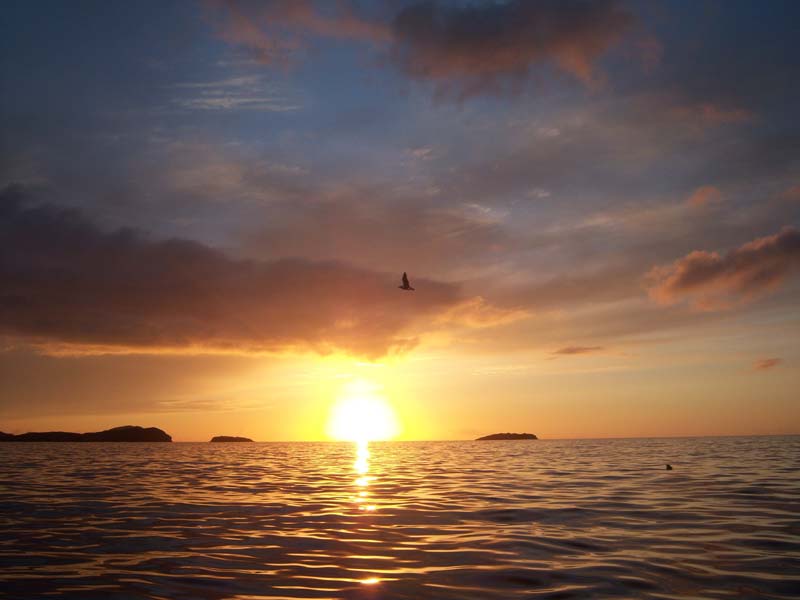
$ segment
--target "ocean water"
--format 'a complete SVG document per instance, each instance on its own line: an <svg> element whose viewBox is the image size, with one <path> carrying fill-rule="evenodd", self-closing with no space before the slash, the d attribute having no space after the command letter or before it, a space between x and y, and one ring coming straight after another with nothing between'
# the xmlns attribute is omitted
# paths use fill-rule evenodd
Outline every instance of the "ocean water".
<svg viewBox="0 0 800 600"><path fill-rule="evenodd" d="M368 449L345 443L174 444L0 443L0 598L143 598L178 599L335 598L393 599L410 598L800 598L800 437L719 438L555 441L372 443Z"/></svg>

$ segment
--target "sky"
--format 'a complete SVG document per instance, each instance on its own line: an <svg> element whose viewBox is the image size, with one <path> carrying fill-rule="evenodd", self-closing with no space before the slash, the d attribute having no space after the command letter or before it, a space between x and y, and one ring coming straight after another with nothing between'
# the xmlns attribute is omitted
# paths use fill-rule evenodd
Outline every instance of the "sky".
<svg viewBox="0 0 800 600"><path fill-rule="evenodd" d="M327 440L335 408L358 394L390 407L399 439L468 439L499 431L528 431L545 438L768 434L800 433L800 78L799 3L792 0L660 2L566 0L518 1L141 1L10 2L0 23L0 355L0 431L93 430L126 424L162 427L178 441L204 441L217 434L268 440ZM405 270L416 292L396 289Z"/></svg>

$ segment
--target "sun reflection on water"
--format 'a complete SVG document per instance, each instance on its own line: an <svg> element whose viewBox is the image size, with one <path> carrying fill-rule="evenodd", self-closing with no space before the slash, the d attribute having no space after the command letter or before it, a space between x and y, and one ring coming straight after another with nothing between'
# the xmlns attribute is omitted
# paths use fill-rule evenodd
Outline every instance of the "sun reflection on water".
<svg viewBox="0 0 800 600"><path fill-rule="evenodd" d="M370 483L375 479L367 473L369 473L369 463L370 453L368 440L364 439L355 442L355 460L353 466L356 477L354 481L355 491L353 498L354 503L360 512L367 513L374 513L376 510L376 505L370 502L371 493L369 489ZM361 584L367 586L373 586L381 582L380 578L371 574L360 581Z"/></svg>
<svg viewBox="0 0 800 600"><path fill-rule="evenodd" d="M361 440L356 442L356 459L354 463L354 471L358 475L354 482L356 489L354 500L360 511L371 512L376 511L376 506L368 502L370 494L368 487L372 478L368 475L369 469L369 456L370 458L369 443L367 440Z"/></svg>

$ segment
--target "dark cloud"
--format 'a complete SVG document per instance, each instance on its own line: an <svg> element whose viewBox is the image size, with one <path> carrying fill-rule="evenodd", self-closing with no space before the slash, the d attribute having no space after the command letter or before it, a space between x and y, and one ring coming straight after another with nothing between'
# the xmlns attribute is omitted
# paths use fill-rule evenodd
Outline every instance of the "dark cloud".
<svg viewBox="0 0 800 600"><path fill-rule="evenodd" d="M780 233L751 241L723 256L715 252L695 251L669 265L656 267L647 275L650 281L649 291L651 298L662 303L670 304L685 300L697 308L706 309L722 308L750 301L774 290L793 272L800 268L800 231L793 228L785 228Z"/></svg>
<svg viewBox="0 0 800 600"><path fill-rule="evenodd" d="M753 368L758 371L764 371L769 370L779 365L783 362L781 358L766 358L755 361Z"/></svg>
<svg viewBox="0 0 800 600"><path fill-rule="evenodd" d="M561 348L553 352L552 354L559 355L576 355L596 353L601 351L605 349L601 346L570 346Z"/></svg>
<svg viewBox="0 0 800 600"><path fill-rule="evenodd" d="M527 76L531 68L539 64L551 64L575 76L588 85L595 82L594 62L623 36L634 24L634 17L613 0L556 0L467 3L440 2L427 0L406 7L397 14L392 23L393 38L392 57L408 75L415 78L434 81L445 90L454 89L462 96L500 89L509 82L518 82Z"/></svg>
<svg viewBox="0 0 800 600"><path fill-rule="evenodd" d="M73 210L28 205L19 189L7 188L0 197L0 333L43 343L148 350L275 351L290 348L311 349L322 352L338 349L370 357L413 346L412 324L447 314L463 301L455 285L416 279L417 294L400 294L395 288L397 274L386 274L337 263L295 259L264 261L237 260L201 243L178 239L154 241L133 230L102 231Z"/></svg>
<svg viewBox="0 0 800 600"><path fill-rule="evenodd" d="M615 0L555 0L464 3L432 0L407 4L392 16L368 14L364 9L351 2L319 3L308 0L288 2L253 2L230 0L210 3L219 36L226 41L249 48L264 64L283 63L317 37L367 41L388 52L391 61L412 78L435 82L441 92L455 92L460 98L486 92L496 92L521 83L536 65L551 65L576 77L588 86L599 82L594 63L632 28L635 18ZM641 51L652 56L652 49ZM392 8L389 2L382 9Z"/></svg>

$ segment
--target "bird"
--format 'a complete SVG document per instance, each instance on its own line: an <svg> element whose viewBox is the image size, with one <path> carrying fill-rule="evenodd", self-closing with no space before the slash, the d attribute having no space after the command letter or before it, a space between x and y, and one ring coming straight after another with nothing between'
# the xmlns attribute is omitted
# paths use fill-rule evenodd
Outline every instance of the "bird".
<svg viewBox="0 0 800 600"><path fill-rule="evenodd" d="M407 291L415 291L415 288L410 286L410 284L406 272L404 272L402 276L402 285L398 286L398 288Z"/></svg>
<svg viewBox="0 0 800 600"><path fill-rule="evenodd" d="M670 464L666 464L666 470L673 470L673 468Z"/></svg>

